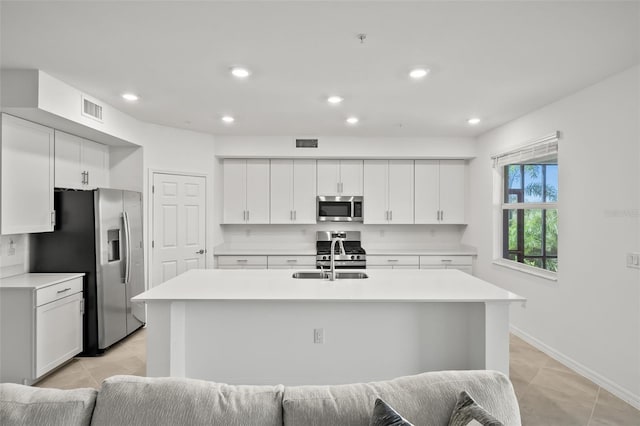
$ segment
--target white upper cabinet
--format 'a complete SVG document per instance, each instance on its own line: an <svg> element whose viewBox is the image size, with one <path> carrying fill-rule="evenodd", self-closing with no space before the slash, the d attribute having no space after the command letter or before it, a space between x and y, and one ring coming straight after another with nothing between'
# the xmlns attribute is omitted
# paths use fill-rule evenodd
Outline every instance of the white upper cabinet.
<svg viewBox="0 0 640 426"><path fill-rule="evenodd" d="M268 159L225 159L223 167L224 171L224 201L223 224L242 224L246 223L259 224L269 224L270 188L270 168Z"/></svg>
<svg viewBox="0 0 640 426"><path fill-rule="evenodd" d="M359 196L363 195L363 160L317 160L317 195L334 196L342 195L347 196Z"/></svg>
<svg viewBox="0 0 640 426"><path fill-rule="evenodd" d="M11 116L2 113L2 133L0 155L1 192L0 225L1 234L15 234L53 231L54 217L53 192L54 182L54 133L53 129Z"/></svg>
<svg viewBox="0 0 640 426"><path fill-rule="evenodd" d="M415 160L415 224L465 224L466 172L466 165L464 160Z"/></svg>
<svg viewBox="0 0 640 426"><path fill-rule="evenodd" d="M364 198L365 202L364 213L364 224L414 224L414 162L410 160L364 160Z"/></svg>
<svg viewBox="0 0 640 426"><path fill-rule="evenodd" d="M274 159L271 162L271 224L316 224L316 219L315 205L316 201L316 160L296 160Z"/></svg>
<svg viewBox="0 0 640 426"><path fill-rule="evenodd" d="M100 187L108 187L109 163L109 147L89 140L59 131L55 131L55 186L60 188L83 189L94 189Z"/></svg>

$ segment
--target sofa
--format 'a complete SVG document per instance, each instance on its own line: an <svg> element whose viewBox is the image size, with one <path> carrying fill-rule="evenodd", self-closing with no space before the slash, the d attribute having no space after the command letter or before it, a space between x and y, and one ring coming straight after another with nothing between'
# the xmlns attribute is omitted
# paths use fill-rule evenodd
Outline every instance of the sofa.
<svg viewBox="0 0 640 426"><path fill-rule="evenodd" d="M338 425L369 426L376 398L382 399L413 425L447 426L461 391L466 391L480 405L506 426L521 426L518 404L511 382L504 374L492 370L431 372L384 381L328 386L272 386L232 385L182 378L150 378L134 376L113 376L103 381L100 390L84 389L65 390L38 388L15 384L0 384L0 424L4 426L13 425L62 425L66 426L139 425L198 425L333 426Z"/></svg>

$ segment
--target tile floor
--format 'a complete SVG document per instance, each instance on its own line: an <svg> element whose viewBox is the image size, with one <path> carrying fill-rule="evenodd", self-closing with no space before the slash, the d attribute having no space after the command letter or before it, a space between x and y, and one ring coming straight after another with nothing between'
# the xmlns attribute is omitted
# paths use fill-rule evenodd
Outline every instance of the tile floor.
<svg viewBox="0 0 640 426"><path fill-rule="evenodd" d="M512 334L510 348L511 360L510 375L519 401L523 426L640 426L640 412L597 385L569 369ZM81 387L98 387L104 378L117 374L145 375L146 347L145 343L146 329L141 329L113 347L103 357L89 358L77 358L35 385L41 387L51 387L67 389Z"/></svg>

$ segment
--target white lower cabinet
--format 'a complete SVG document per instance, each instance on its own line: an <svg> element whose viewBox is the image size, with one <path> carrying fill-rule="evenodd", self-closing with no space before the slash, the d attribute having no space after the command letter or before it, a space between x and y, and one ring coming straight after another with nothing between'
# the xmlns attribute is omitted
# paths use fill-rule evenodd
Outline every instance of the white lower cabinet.
<svg viewBox="0 0 640 426"><path fill-rule="evenodd" d="M401 256L375 255L367 255L367 268L372 269L419 269L420 265L419 260L419 256L399 255Z"/></svg>
<svg viewBox="0 0 640 426"><path fill-rule="evenodd" d="M22 276L4 279L0 288L0 320L1 330L0 359L0 381L26 384L30 385L54 369L83 351L83 316L84 312L83 293L83 280L81 276L50 285L42 284L42 280L53 274L26 274ZM36 286L29 286L35 279L31 276L36 276L35 280L41 282Z"/></svg>
<svg viewBox="0 0 640 426"><path fill-rule="evenodd" d="M473 269L472 265L473 263L472 256L468 255L453 255L451 256L420 256L420 269L457 269L467 273L473 276Z"/></svg>
<svg viewBox="0 0 640 426"><path fill-rule="evenodd" d="M268 269L315 269L316 265L316 256L283 256L279 255L277 256L268 256Z"/></svg>
<svg viewBox="0 0 640 426"><path fill-rule="evenodd" d="M267 269L267 256L256 256L252 255L248 256L231 256L221 255L217 257L217 264L219 269Z"/></svg>

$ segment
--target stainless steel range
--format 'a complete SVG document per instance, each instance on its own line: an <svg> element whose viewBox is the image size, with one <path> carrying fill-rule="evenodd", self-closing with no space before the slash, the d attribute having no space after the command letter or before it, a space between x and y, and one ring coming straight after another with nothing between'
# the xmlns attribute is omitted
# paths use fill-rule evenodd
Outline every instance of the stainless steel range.
<svg viewBox="0 0 640 426"><path fill-rule="evenodd" d="M316 269L329 269L331 258L331 245L332 239L338 239L338 244L335 244L334 255L336 269L366 269L366 251L361 247L360 231L317 231L316 246L317 250L316 265Z"/></svg>

